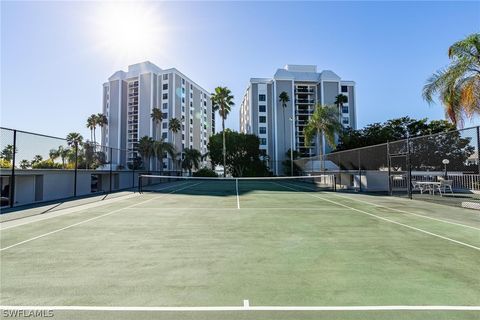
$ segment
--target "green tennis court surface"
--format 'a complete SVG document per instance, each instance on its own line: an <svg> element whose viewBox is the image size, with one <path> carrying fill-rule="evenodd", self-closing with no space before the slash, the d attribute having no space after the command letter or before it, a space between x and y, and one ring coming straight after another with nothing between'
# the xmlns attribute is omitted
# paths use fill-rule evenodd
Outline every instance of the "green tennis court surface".
<svg viewBox="0 0 480 320"><path fill-rule="evenodd" d="M271 179L263 181L219 181L185 180L155 185L150 192L50 218L46 215L2 223L1 238L1 294L2 316L27 318L28 312L52 312L57 319L480 319L480 215L475 211L404 199L319 191L300 181Z"/></svg>

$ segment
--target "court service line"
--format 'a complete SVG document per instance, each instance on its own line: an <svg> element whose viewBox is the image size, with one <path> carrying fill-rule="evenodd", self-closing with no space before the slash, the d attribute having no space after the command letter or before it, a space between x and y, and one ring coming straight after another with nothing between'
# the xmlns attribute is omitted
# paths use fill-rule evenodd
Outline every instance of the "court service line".
<svg viewBox="0 0 480 320"><path fill-rule="evenodd" d="M449 221L424 215L417 213L407 211L390 207L383 205L363 200L357 199L354 197L348 197L339 195L335 193L332 193L332 195L337 197L344 198L348 200L356 201L359 202L369 204L373 206L380 207L395 211L412 215L427 219L458 226L469 228L480 231L480 228L475 227L468 225L463 224ZM306 189L315 191L315 189L303 186L298 186L298 187ZM396 201L399 203L401 202Z"/></svg>
<svg viewBox="0 0 480 320"><path fill-rule="evenodd" d="M5 227L1 226L10 221L0 222L0 230L5 230L36 222L63 216L69 214L76 213L80 211L105 205L111 204L112 202L116 202L140 196L142 195L138 193L132 194L104 200L102 200L106 202L98 203L100 202L89 203L69 208L65 208L55 212L52 212L52 216L47 216L42 218L34 219L33 218L38 217L38 215L28 216L20 219L25 219L32 218L31 221L27 221L23 223L20 223ZM162 190L167 189L172 187L171 185L157 190ZM184 185L189 182L184 182L178 186ZM65 210L67 212L61 212Z"/></svg>
<svg viewBox="0 0 480 320"><path fill-rule="evenodd" d="M137 205L151 201L153 199L148 199L148 200L138 203L133 204L129 206L114 210L110 212L85 220L75 223L59 229L54 230L44 234L34 237L25 240L6 247L0 249L0 252L4 251L17 246L45 237L49 235L57 233L64 230L69 229L82 224L113 214L121 211L127 209L133 208ZM168 193L162 196L167 196L172 193L183 190L189 187L196 185L196 184L179 189L176 189Z"/></svg>
<svg viewBox="0 0 480 320"><path fill-rule="evenodd" d="M172 312L193 312L238 311L480 311L480 306L445 306L437 305L429 306L403 305L369 306L251 306L248 300L244 300L244 306L215 306L205 307L201 306L197 307L132 307L110 306L0 306L0 310L9 310L13 311L18 310L39 311L43 310L54 311L143 311L149 312L154 311L161 312L165 311Z"/></svg>
<svg viewBox="0 0 480 320"><path fill-rule="evenodd" d="M469 228L480 231L480 228L479 228L472 226L441 219L428 216L412 212L405 211L400 209L392 208L384 205L378 204L364 200L356 199L353 197L351 198L335 194L333 194L334 196L351 200L363 203L369 204L373 206L384 208L395 211L412 215L436 221L445 223L459 226Z"/></svg>
<svg viewBox="0 0 480 320"><path fill-rule="evenodd" d="M279 185L290 189L299 191L303 193L322 200L344 207L376 218L382 220L395 224L417 231L455 243L480 251L480 247L478 247L456 240L443 236L434 233L415 227L405 224L386 218L355 208L349 206L332 200L313 195L303 191L279 184Z"/></svg>
<svg viewBox="0 0 480 320"><path fill-rule="evenodd" d="M239 194L238 183L238 179L236 179L236 188L237 204L237 209L240 209L240 201Z"/></svg>

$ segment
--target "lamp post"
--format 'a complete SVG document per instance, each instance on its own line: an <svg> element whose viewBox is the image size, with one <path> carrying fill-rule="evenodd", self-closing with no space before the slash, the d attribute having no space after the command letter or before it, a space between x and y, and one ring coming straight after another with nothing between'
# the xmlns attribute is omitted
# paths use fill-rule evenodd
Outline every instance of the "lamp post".
<svg viewBox="0 0 480 320"><path fill-rule="evenodd" d="M447 159L443 159L442 162L444 165L444 177L446 181L448 178L447 165L449 164L449 160Z"/></svg>

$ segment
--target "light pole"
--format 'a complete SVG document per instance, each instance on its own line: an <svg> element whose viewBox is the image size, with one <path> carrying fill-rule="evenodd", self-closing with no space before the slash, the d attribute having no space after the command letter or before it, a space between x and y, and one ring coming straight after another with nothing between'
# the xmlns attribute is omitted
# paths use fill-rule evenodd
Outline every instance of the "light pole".
<svg viewBox="0 0 480 320"><path fill-rule="evenodd" d="M289 119L291 122L292 132L292 136L290 152L291 168L291 176L295 175L294 174L293 169L294 168L293 163L293 156L294 138L294 122L292 117L289 117Z"/></svg>
<svg viewBox="0 0 480 320"><path fill-rule="evenodd" d="M447 165L449 164L449 160L447 159L443 159L442 162L444 165L444 179L447 180L448 178Z"/></svg>

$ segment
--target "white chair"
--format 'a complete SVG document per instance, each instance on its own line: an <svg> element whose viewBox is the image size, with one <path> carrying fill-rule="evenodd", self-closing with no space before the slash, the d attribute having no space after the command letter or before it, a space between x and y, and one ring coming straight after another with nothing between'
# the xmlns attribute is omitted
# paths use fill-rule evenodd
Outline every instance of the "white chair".
<svg viewBox="0 0 480 320"><path fill-rule="evenodd" d="M419 190L422 195L423 193L426 189L424 185L422 184L420 184L416 181L412 181L412 191L417 190Z"/></svg>
<svg viewBox="0 0 480 320"><path fill-rule="evenodd" d="M438 186L438 190L441 196L444 194L446 194L447 190L451 192L452 195L454 195L452 187L453 183L453 180L441 180L439 185ZM443 194L442 193L443 191Z"/></svg>

